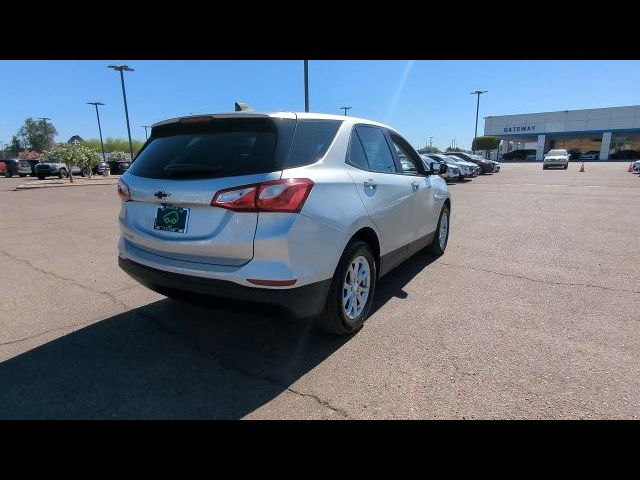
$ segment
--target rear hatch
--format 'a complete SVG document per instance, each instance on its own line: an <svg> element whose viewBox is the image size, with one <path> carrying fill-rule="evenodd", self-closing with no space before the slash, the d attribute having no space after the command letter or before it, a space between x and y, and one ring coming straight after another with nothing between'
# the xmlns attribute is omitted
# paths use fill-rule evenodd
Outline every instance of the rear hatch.
<svg viewBox="0 0 640 480"><path fill-rule="evenodd" d="M211 206L214 194L221 190L280 178L295 126L295 115L285 118L253 114L188 117L158 124L152 128L151 136L122 179L128 185L131 200L123 203L122 227L125 240L138 248L163 257L192 262L233 266L243 265L253 258L253 242L259 213L247 211L240 212Z"/></svg>

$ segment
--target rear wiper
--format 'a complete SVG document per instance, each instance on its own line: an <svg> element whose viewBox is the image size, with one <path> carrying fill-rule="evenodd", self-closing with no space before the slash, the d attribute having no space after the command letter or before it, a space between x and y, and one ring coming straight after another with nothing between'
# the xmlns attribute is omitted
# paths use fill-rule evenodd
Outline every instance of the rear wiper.
<svg viewBox="0 0 640 480"><path fill-rule="evenodd" d="M225 169L219 165L186 164L170 164L172 165L167 165L164 169L168 174L173 175L190 174L213 173L220 173Z"/></svg>

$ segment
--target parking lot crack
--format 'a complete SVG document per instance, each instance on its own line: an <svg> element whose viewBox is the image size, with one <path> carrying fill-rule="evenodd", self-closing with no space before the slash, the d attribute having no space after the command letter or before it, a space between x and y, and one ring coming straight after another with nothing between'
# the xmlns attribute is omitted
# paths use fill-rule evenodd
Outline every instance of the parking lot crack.
<svg viewBox="0 0 640 480"><path fill-rule="evenodd" d="M46 275L48 275L60 280L68 282L78 287L88 291L106 296L112 300L112 301L125 309L130 308L113 294L105 291L95 290L70 278L64 277L52 271L43 269L34 265L30 261L15 256L1 249L0 253L13 260L25 264L31 268Z"/></svg>
<svg viewBox="0 0 640 480"><path fill-rule="evenodd" d="M0 346L5 346L14 344L22 342L39 337L40 337L52 332L71 329L77 327L82 327L94 323L92 319L91 321L81 323L71 324L53 328L45 331L40 332L21 338L0 343Z"/></svg>
<svg viewBox="0 0 640 480"><path fill-rule="evenodd" d="M538 283L553 285L579 286L602 289L611 291L620 292L633 293L638 294L640 291L616 288L593 284L585 283L561 282L549 280L543 280L520 275L505 273L483 268L444 262L439 262L440 265L452 266L467 269L489 273L497 275L511 277Z"/></svg>

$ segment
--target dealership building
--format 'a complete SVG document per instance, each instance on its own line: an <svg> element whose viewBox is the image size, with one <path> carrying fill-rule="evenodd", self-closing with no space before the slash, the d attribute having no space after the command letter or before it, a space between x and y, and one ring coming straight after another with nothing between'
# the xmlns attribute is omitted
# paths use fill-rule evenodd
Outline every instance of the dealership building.
<svg viewBox="0 0 640 480"><path fill-rule="evenodd" d="M520 148L536 149L536 160L542 160L544 153L551 149L564 149L581 153L599 152L599 160L640 158L640 106L615 107L579 110L573 110L485 117L484 135L501 137L500 154Z"/></svg>

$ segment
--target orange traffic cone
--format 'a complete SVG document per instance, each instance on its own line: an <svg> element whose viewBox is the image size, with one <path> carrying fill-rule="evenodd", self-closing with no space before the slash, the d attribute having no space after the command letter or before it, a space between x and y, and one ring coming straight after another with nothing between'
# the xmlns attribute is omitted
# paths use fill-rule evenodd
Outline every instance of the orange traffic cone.
<svg viewBox="0 0 640 480"><path fill-rule="evenodd" d="M579 167L579 172L585 172L584 163L583 161L580 168Z"/></svg>
<svg viewBox="0 0 640 480"><path fill-rule="evenodd" d="M628 168L628 172L633 172L633 165L634 164L630 163Z"/></svg>

